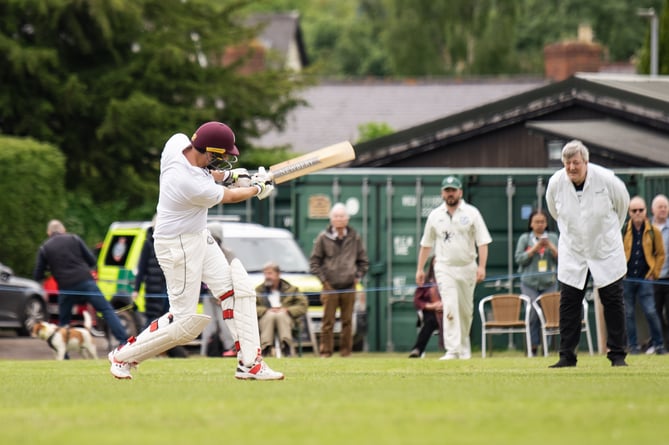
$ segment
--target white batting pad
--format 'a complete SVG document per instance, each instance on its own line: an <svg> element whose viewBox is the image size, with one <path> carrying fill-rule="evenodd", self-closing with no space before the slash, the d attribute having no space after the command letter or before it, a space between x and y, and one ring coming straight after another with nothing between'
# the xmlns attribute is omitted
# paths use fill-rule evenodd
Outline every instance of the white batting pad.
<svg viewBox="0 0 669 445"><path fill-rule="evenodd" d="M139 363L176 346L185 344L195 339L210 321L211 316L196 314L175 318L169 312L155 321L135 338L130 340L118 349L115 355L116 360L131 363Z"/></svg>
<svg viewBox="0 0 669 445"><path fill-rule="evenodd" d="M256 294L247 273L239 259L235 258L230 261L231 273L234 290L234 315L232 319L225 320L233 335L238 340L241 353L241 359L243 364L248 365L254 363L260 351L260 343L256 305Z"/></svg>

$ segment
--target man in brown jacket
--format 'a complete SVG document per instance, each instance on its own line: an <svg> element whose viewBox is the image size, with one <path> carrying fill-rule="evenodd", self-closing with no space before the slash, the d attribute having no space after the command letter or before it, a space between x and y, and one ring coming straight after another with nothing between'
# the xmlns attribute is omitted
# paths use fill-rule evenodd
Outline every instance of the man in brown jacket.
<svg viewBox="0 0 669 445"><path fill-rule="evenodd" d="M345 204L337 203L332 208L330 212L330 225L316 238L310 258L310 267L311 273L319 277L323 285L323 291L321 298L324 310L321 334L320 353L321 357L332 357L334 345L333 331L337 309L339 306L342 330L339 350L342 357L351 355L353 342L352 331L352 320L355 301L355 288L369 268L369 261L361 238L355 230L348 225L349 217Z"/></svg>
<svg viewBox="0 0 669 445"><path fill-rule="evenodd" d="M274 341L275 332L277 333L281 342L281 353L287 357L293 355L294 348L292 336L292 330L301 317L305 315L308 309L308 300L303 294L299 292L298 288L280 277L280 267L275 263L269 263L264 266L263 271L265 282L256 287L256 307L259 320L260 341L263 356L268 356Z"/></svg>
<svg viewBox="0 0 669 445"><path fill-rule="evenodd" d="M664 263L665 255L664 245L661 232L651 224L647 217L646 203L643 198L636 196L630 200L629 211L629 219L623 228L623 241L628 270L624 285L624 298L627 334L629 353L634 354L640 353L637 337L635 314L635 307L637 299L647 319L651 334L652 348L656 354L664 354L664 345L660 321L656 311L653 290L653 281L657 279Z"/></svg>

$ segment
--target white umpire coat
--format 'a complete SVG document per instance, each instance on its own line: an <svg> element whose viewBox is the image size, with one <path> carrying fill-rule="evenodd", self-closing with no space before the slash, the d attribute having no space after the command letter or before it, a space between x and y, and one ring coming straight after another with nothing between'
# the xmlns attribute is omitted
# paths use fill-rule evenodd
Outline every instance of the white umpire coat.
<svg viewBox="0 0 669 445"><path fill-rule="evenodd" d="M558 280L570 286L580 289L585 287L588 269L590 271L596 288L604 287L623 277L627 273L627 268L621 232L622 226L626 218L630 197L625 185L612 171L595 164L588 163L586 177L580 199L564 168L553 174L548 183L546 194L547 207L551 215L557 222L560 234L558 248Z"/></svg>

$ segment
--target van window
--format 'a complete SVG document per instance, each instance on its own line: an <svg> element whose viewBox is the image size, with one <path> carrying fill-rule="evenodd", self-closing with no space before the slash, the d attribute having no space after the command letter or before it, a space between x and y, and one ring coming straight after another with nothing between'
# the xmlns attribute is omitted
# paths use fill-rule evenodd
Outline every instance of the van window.
<svg viewBox="0 0 669 445"><path fill-rule="evenodd" d="M309 273L309 267L308 261L300 249L298 244L291 238L224 238L223 245L234 252L249 273L255 273L262 272L263 266L270 261L274 262L278 264L282 272L291 273Z"/></svg>
<svg viewBox="0 0 669 445"><path fill-rule="evenodd" d="M130 247L135 239L135 235L114 235L111 240L110 245L105 258L105 265L110 266L120 266L125 267Z"/></svg>

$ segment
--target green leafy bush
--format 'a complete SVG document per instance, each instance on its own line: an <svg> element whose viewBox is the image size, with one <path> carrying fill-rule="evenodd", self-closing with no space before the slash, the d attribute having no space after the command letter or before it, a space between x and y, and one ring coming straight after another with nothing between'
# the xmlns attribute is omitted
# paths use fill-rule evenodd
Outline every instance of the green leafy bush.
<svg viewBox="0 0 669 445"><path fill-rule="evenodd" d="M65 157L55 146L26 138L0 136L0 212L2 223L0 227L0 262L10 267L19 275L30 275L34 264L35 254L37 249L46 236L46 225L51 218L63 218L65 207Z"/></svg>

